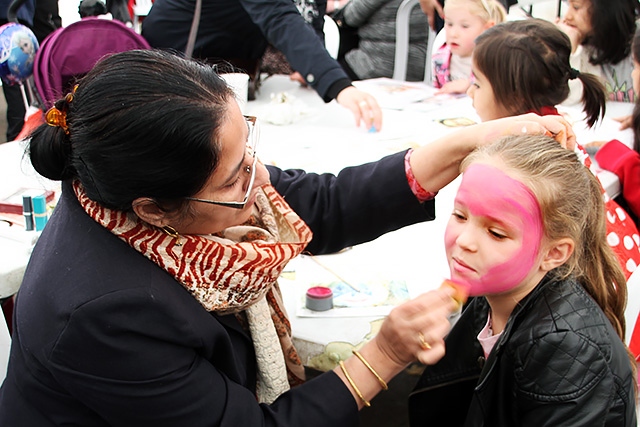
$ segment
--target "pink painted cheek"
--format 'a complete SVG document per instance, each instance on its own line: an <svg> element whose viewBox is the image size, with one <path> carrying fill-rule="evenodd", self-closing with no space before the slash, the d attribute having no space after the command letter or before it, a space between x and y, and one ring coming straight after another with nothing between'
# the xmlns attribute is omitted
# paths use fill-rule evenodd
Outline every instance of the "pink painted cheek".
<svg viewBox="0 0 640 427"><path fill-rule="evenodd" d="M532 269L536 261L543 233L540 208L534 195L524 184L510 177L497 168L482 164L473 164L466 170L456 199L468 209L473 216L501 219L522 231L522 244L519 250L506 261L496 265L483 266L484 274L477 279L467 278L471 296L475 296L505 292L518 286ZM455 246L455 237L448 226L445 235L445 244L448 257Z"/></svg>
<svg viewBox="0 0 640 427"><path fill-rule="evenodd" d="M469 292L471 296L475 296L501 293L513 289L519 285L531 270L534 264L536 257L536 252L530 248L523 246L512 258L505 262L492 267L478 280L470 284L470 288Z"/></svg>

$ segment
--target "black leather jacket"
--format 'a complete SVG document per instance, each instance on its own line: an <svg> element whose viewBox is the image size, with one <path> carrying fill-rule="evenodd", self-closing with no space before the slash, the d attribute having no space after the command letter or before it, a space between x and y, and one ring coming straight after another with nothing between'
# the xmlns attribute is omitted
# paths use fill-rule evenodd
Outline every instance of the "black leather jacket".
<svg viewBox="0 0 640 427"><path fill-rule="evenodd" d="M489 307L485 298L475 298L466 309L446 339L447 353L441 361L425 370L409 399L410 426L466 426L550 426L605 426L628 427L636 426L634 379L625 346L598 305L575 280L555 280L550 273L514 310L502 334L486 361L481 347L476 337L486 323Z"/></svg>

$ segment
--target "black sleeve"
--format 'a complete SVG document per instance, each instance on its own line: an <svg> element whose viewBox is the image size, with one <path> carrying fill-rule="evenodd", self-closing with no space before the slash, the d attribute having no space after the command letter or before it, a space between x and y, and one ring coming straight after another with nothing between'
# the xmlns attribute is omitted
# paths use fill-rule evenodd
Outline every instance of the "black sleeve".
<svg viewBox="0 0 640 427"><path fill-rule="evenodd" d="M319 254L335 252L349 246L373 240L383 234L412 224L433 219L435 215L433 200L421 204L412 192L408 184L404 167L404 152L386 157L378 161L354 167L345 168L337 175L307 173L301 170L288 170L284 171L272 166L268 166L272 184L298 214L310 227L314 234L313 238L307 249L310 253Z"/></svg>

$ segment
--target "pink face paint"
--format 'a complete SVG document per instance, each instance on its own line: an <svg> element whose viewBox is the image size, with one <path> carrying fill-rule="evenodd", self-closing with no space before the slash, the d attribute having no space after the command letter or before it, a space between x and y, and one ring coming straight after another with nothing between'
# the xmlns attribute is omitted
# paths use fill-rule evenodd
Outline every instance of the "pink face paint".
<svg viewBox="0 0 640 427"><path fill-rule="evenodd" d="M468 286L470 295L474 296L500 293L514 288L519 285L531 270L536 261L543 233L541 211L535 195L522 183L508 176L498 168L484 164L477 163L468 167L463 175L461 184L456 197L456 204L466 211L467 217L461 224L452 219L445 233L445 244L450 265L452 280ZM499 252L506 247L492 237L486 224L502 224L505 230L510 231L510 238L521 238L520 247L511 255ZM507 260L499 260L506 256ZM492 247L485 247L488 243Z"/></svg>

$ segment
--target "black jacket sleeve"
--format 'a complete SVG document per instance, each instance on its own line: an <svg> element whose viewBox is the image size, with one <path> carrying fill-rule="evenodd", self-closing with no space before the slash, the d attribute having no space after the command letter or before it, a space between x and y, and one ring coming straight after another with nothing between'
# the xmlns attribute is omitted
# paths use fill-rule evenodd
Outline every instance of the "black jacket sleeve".
<svg viewBox="0 0 640 427"><path fill-rule="evenodd" d="M404 152L386 157L376 162L343 169L338 175L305 173L301 170L282 170L268 165L272 184L291 206L312 229L314 236L307 249L310 253L319 254L334 252L346 247L372 240L385 233L416 223L434 219L434 200L420 203L412 192L407 182L404 166Z"/></svg>

